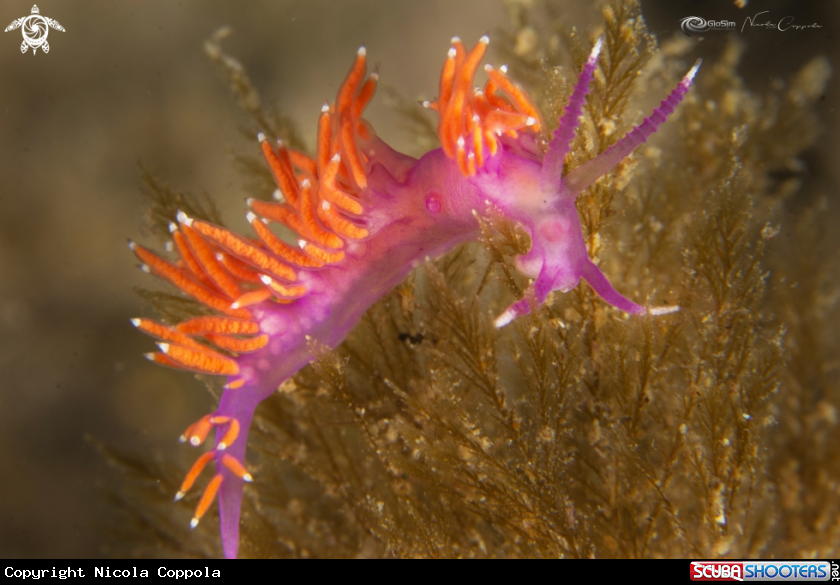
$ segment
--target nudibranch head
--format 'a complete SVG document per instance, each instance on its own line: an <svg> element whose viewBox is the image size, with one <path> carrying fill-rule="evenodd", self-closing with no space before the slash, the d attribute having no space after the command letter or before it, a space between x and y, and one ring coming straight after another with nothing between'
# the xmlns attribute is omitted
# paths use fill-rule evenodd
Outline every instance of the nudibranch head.
<svg viewBox="0 0 840 585"><path fill-rule="evenodd" d="M524 274L535 279L531 292L537 305L542 304L551 291L570 291L583 277L607 303L629 313L644 314L650 310L620 295L588 256L574 200L585 189L605 174L648 138L676 107L688 90L699 66L699 61L653 113L617 143L594 159L563 176L563 167L582 113L588 88L597 67L603 39L599 37L585 63L560 122L544 152L539 145L541 117L533 101L524 90L508 77L505 67L484 66L488 79L483 89L473 89L473 79L489 40L486 36L468 53L457 36L452 42L442 73L438 100L427 104L441 115L438 133L444 152L485 196L507 216L521 223L531 235L532 247L528 253L516 259L516 266ZM499 328L531 310L529 301L523 298L506 310L494 323ZM675 311L676 307L652 309L658 314Z"/></svg>
<svg viewBox="0 0 840 585"><path fill-rule="evenodd" d="M663 314L676 308L648 309L620 295L588 256L574 198L647 139L675 108L690 86L696 66L648 118L605 152L563 176L563 168L599 57L601 40L596 41L558 126L545 150L539 141L543 120L530 95L507 76L506 68L486 65L487 83L477 90L473 82L490 40L485 35L469 52L458 37L453 38L441 75L438 99L425 104L441 116L437 131L442 147L417 160L396 152L380 141L362 115L379 82L377 73L366 74L366 50L361 47L334 103L321 108L314 157L260 134L256 138L277 186L271 200L247 199L252 236L240 235L206 220L179 211L170 226L169 250L178 256L171 261L133 242L128 243L146 271L165 279L215 312L170 326L146 319L133 319L131 324L159 340L159 351L146 356L161 365L229 378L218 409L191 425L180 438L196 448L215 430L215 447L198 458L174 498L182 499L211 460L216 471L198 502L191 525L195 527L218 495L224 554L236 557L243 482L254 480L244 466L246 437L256 406L313 357L311 341L327 345L339 344L368 308L403 279L424 258L444 252L479 233L478 215L493 210L522 225L531 234L532 248L514 261L521 272L535 279L530 294L507 309L495 322L500 328L544 301L550 291L572 289L583 277L607 303L633 314ZM270 230L273 222L296 233L296 247Z"/></svg>

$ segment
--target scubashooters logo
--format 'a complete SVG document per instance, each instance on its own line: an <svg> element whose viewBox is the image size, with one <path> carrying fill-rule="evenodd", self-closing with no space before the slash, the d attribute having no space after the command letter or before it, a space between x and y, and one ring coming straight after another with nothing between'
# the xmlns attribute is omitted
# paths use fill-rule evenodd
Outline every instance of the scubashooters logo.
<svg viewBox="0 0 840 585"><path fill-rule="evenodd" d="M48 53L50 49L47 39L49 28L63 32L66 30L55 20L40 15L37 5L33 5L30 15L15 20L6 28L4 32L8 32L20 28L22 29L23 41L20 48L22 53L26 53L30 46L33 50L33 56L40 47L44 53Z"/></svg>
<svg viewBox="0 0 840 585"><path fill-rule="evenodd" d="M827 561L774 561L770 562L752 561L692 561L690 568L690 580L695 581L827 581L832 579L832 564Z"/></svg>

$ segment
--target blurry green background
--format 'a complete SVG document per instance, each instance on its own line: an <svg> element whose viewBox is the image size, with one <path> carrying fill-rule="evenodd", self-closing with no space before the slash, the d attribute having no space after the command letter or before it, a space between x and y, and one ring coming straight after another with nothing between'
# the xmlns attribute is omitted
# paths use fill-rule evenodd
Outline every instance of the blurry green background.
<svg viewBox="0 0 840 585"><path fill-rule="evenodd" d="M41 14L57 20L67 32L49 31L50 54L20 54L21 30L0 34L0 443L4 447L0 486L0 557L100 556L113 512L107 494L114 477L86 436L133 451L179 460L193 455L176 441L183 428L212 408L208 392L191 376L151 365L141 354L154 348L152 340L131 328L128 318L151 313L131 290L136 285L155 287L154 280L136 269L136 261L125 246L126 237L158 245L143 232L138 163L142 161L173 187L212 195L231 227L244 228L244 183L234 167L232 154L257 147L238 132L247 122L202 49L203 41L224 24L235 32L222 46L243 63L266 102L278 101L293 118L311 146L320 105L333 97L359 45L367 46L370 63L380 63L381 79L411 98L435 98L438 74L452 35L459 34L468 44L507 25L506 7L501 0L431 0L187 1L46 1L38 4ZM839 3L752 2L741 11L730 2L670 2L655 0L641 4L651 30L663 40L679 33L679 18L691 15L742 22L747 15L769 9L773 17L793 15L797 23L819 22L823 29L781 32L752 29L739 34L748 47L741 71L749 87L759 92L778 78L788 78L815 54L826 54L837 71ZM800 198L833 197L839 183L837 81L834 77L819 110L827 129L816 149L806 154L807 172ZM397 116L375 98L368 115L381 137L399 149L410 144ZM568 2L560 14L566 25L588 30L598 19L598 7ZM30 13L32 0L4 0L0 6L0 27ZM708 33L692 53L714 59L726 37L723 33Z"/></svg>

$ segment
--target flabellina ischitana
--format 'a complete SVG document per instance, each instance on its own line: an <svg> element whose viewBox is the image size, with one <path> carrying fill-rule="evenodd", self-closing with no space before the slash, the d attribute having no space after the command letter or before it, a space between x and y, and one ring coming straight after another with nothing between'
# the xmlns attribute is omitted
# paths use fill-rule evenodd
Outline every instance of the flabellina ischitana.
<svg viewBox="0 0 840 585"><path fill-rule="evenodd" d="M490 39L484 36L470 52L454 37L442 73L437 101L425 104L439 113L438 135L442 146L416 159L397 152L380 140L362 115L377 86L377 74L366 75L366 53L362 47L333 104L323 106L319 121L317 151L314 158L258 135L263 154L278 186L274 202L249 199L248 219L256 235L244 236L180 212L169 230L179 259L173 263L130 241L144 270L166 279L219 314L193 318L171 327L146 319L131 320L138 328L159 339L160 352L146 355L159 364L229 378L217 409L188 428L181 439L197 447L215 430L215 448L198 458L175 497L180 499L211 460L217 470L201 497L191 524L195 526L218 495L223 548L227 558L237 555L243 482L253 479L244 466L247 435L256 406L313 358L310 341L335 348L376 301L395 287L424 259L438 256L480 235L480 218L493 212L521 225L531 237L531 250L515 259L516 269L534 280L526 296L509 307L494 322L500 328L544 302L551 291L570 291L583 279L611 306L636 315L667 313L676 307L646 308L620 295L588 256L575 203L576 197L644 142L673 111L688 91L699 64L695 65L653 113L608 150L563 176L562 172L603 44L599 38L585 64L563 115L545 150L539 142L542 119L530 96L501 69L485 66L488 79L483 89L473 88L474 78ZM298 248L285 243L268 228L275 221L298 234Z"/></svg>

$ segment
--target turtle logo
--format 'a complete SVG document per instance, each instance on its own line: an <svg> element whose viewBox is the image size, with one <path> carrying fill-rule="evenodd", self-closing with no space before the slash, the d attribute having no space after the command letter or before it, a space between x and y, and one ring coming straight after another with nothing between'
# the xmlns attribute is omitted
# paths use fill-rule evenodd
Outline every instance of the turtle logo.
<svg viewBox="0 0 840 585"><path fill-rule="evenodd" d="M37 5L33 5L30 15L15 20L3 31L6 32L22 27L23 42L21 45L21 52L25 53L30 46L33 50L33 56L39 47L44 53L48 53L50 48L47 39L49 27L65 33L65 29L55 20L40 15Z"/></svg>

